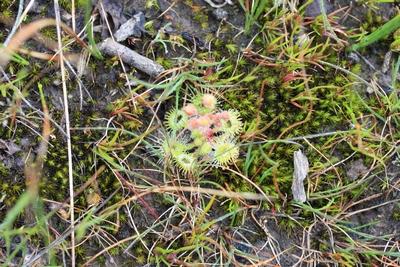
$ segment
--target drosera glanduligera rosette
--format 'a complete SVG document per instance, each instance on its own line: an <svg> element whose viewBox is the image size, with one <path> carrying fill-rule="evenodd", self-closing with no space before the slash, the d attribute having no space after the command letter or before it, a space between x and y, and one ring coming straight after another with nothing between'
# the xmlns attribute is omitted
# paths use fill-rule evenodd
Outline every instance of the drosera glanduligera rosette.
<svg viewBox="0 0 400 267"><path fill-rule="evenodd" d="M174 109L166 113L165 123L168 132L161 146L162 155L171 159L175 166L184 173L196 173L204 170L206 166L224 167L236 161L239 155L239 148L236 140L242 130L243 126L238 112L234 110L222 110L218 108L218 100L213 94L198 94L192 98L191 103L187 104L180 109Z"/></svg>

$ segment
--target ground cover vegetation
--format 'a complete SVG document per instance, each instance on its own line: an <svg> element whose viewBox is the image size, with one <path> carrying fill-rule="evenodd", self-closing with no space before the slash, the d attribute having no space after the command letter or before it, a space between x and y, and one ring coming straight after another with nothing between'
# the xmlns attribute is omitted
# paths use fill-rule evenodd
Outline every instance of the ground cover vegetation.
<svg viewBox="0 0 400 267"><path fill-rule="evenodd" d="M4 266L338 266L398 266L400 262L399 236L400 222L399 85L400 9L394 1L364 0L351 1L245 0L232 1L192 0L89 1L39 0L30 2L6 0L0 2L0 138L0 263ZM155 75L130 66L120 56L110 56L99 50L100 44L130 18L137 19L139 34L119 42L165 70ZM300 150L308 158L309 166L304 183L307 201L303 202L293 199L294 153Z"/></svg>

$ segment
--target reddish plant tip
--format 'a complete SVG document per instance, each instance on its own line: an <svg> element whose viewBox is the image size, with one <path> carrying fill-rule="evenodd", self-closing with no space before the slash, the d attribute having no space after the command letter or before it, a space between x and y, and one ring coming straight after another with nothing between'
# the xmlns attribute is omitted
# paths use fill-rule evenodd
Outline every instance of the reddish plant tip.
<svg viewBox="0 0 400 267"><path fill-rule="evenodd" d="M228 111L224 111L216 114L221 121L221 119L225 120L229 120L230 116L230 115Z"/></svg>
<svg viewBox="0 0 400 267"><path fill-rule="evenodd" d="M215 114L209 114L208 116L210 120L214 126L219 127L221 124L221 119L219 115L218 115L219 113Z"/></svg>
<svg viewBox="0 0 400 267"><path fill-rule="evenodd" d="M197 118L193 118L189 120L188 123L188 128L191 129L195 129L199 127L198 119Z"/></svg>
<svg viewBox="0 0 400 267"><path fill-rule="evenodd" d="M205 116L203 116L199 117L197 121L199 126L202 127L208 127L210 126L212 122L206 114Z"/></svg>
<svg viewBox="0 0 400 267"><path fill-rule="evenodd" d="M216 118L215 114L206 114L208 115L204 115L208 117L208 118L211 123L215 123L218 119L219 118Z"/></svg>
<svg viewBox="0 0 400 267"><path fill-rule="evenodd" d="M197 115L197 113L198 113L196 108L193 104L190 104L186 105L184 108L183 106L183 110L188 116L192 116Z"/></svg>
<svg viewBox="0 0 400 267"><path fill-rule="evenodd" d="M214 131L212 129L208 128L203 132L203 133L205 137L208 141L211 141L212 140L214 135Z"/></svg>
<svg viewBox="0 0 400 267"><path fill-rule="evenodd" d="M217 103L217 99L213 95L209 94L205 94L202 99L202 103L204 107L211 109L213 109L215 108Z"/></svg>

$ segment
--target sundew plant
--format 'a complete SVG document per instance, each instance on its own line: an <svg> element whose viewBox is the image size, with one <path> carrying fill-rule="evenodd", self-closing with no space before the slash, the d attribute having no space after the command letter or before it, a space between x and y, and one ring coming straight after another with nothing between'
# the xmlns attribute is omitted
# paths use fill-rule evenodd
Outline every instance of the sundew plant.
<svg viewBox="0 0 400 267"><path fill-rule="evenodd" d="M218 100L213 94L199 94L194 96L191 102L180 109L173 109L167 113L165 123L168 131L165 140L163 140L160 151L162 155L173 162L176 167L184 173L199 173L209 167L224 167L236 161L239 155L239 148L237 142L237 138L242 130L242 123L239 114L236 110L223 110L218 108Z"/></svg>

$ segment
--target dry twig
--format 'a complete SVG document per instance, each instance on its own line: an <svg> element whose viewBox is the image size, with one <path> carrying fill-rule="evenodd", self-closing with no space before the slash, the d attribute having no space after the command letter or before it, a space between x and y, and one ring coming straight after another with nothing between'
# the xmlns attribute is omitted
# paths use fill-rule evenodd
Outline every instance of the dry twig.
<svg viewBox="0 0 400 267"><path fill-rule="evenodd" d="M104 53L108 55L115 56L120 56L122 61L142 71L150 76L155 77L162 73L164 69L161 65L148 58L141 55L125 46L118 43L110 38L106 38L99 46L99 50Z"/></svg>

